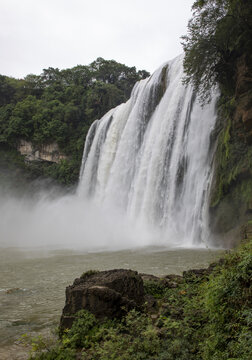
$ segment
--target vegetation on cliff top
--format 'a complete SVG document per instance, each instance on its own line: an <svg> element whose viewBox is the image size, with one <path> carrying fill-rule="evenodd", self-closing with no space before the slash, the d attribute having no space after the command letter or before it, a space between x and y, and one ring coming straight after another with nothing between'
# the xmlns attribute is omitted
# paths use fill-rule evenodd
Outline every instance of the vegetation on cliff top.
<svg viewBox="0 0 252 360"><path fill-rule="evenodd" d="M139 80L150 75L145 71L136 71L136 67L128 67L113 60L106 60L99 58L87 66L79 65L71 69L60 70L56 68L44 69L42 74L38 76L30 74L23 79L16 79L0 75L0 147L6 149L7 147L13 149L17 147L20 139L30 141L36 146L53 142L57 142L62 152L68 156L69 160L62 160L60 164L52 164L41 172L55 178L64 183L72 183L78 179L79 169L86 135L91 124L95 119L100 118L110 109L127 100L135 83Z"/></svg>
<svg viewBox="0 0 252 360"><path fill-rule="evenodd" d="M212 213L211 227L214 232L226 232L250 218L252 210L252 130L252 13L252 2L248 0L196 0L193 5L193 16L188 25L188 34L182 37L185 54L184 64L185 74L185 82L191 82L199 93L203 103L209 100L213 86L218 86L220 90L220 97L218 105L219 117L215 132L218 136L217 147L215 158L215 177L212 190L211 203Z"/></svg>
<svg viewBox="0 0 252 360"><path fill-rule="evenodd" d="M251 54L252 46L252 4L250 0L196 0L193 5L193 16L188 25L188 34L182 37L185 54L184 65L185 74L185 82L192 82L196 90L201 96L203 100L208 98L214 85L220 85L223 92L227 95L233 96L235 89L236 71L237 59L244 54Z"/></svg>

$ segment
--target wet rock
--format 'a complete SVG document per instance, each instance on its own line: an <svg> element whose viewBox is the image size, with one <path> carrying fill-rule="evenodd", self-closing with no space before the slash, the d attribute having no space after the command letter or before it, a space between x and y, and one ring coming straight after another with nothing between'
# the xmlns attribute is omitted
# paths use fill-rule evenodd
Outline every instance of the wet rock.
<svg viewBox="0 0 252 360"><path fill-rule="evenodd" d="M118 270L100 271L102 272L91 273L81 278L75 279L74 283L66 288L66 303L62 314L60 326L61 330L71 327L75 318L74 315L80 310L85 309L91 312L99 319L121 317L128 311L134 308L140 308L144 302L144 294L143 281L136 271L119 269Z"/></svg>
<svg viewBox="0 0 252 360"><path fill-rule="evenodd" d="M150 274L141 273L138 275L140 275L143 281L151 281L158 282L160 281L160 277Z"/></svg>
<svg viewBox="0 0 252 360"><path fill-rule="evenodd" d="M169 279L168 280L176 283L180 283L183 282L183 277L181 275L177 275L171 274L172 275L167 275L166 274L165 279Z"/></svg>
<svg viewBox="0 0 252 360"><path fill-rule="evenodd" d="M162 278L161 283L167 288L177 288L182 281L183 281L183 277L179 275L168 275L163 279Z"/></svg>
<svg viewBox="0 0 252 360"><path fill-rule="evenodd" d="M139 275L142 277L143 281L148 281L157 283L164 288L176 288L178 285L183 279L183 277L179 275L167 275L163 277L158 277L150 274L146 274L142 273Z"/></svg>
<svg viewBox="0 0 252 360"><path fill-rule="evenodd" d="M183 272L183 277L185 278L189 278L193 276L194 277L203 277L203 276L208 274L208 269L190 269L192 270L184 271Z"/></svg>
<svg viewBox="0 0 252 360"><path fill-rule="evenodd" d="M188 281L190 281L190 277L192 280L196 278L201 278L209 276L215 269L218 266L220 266L224 264L225 260L224 258L220 258L217 262L214 262L209 265L208 268L196 269L192 269L183 272L183 278L187 280Z"/></svg>

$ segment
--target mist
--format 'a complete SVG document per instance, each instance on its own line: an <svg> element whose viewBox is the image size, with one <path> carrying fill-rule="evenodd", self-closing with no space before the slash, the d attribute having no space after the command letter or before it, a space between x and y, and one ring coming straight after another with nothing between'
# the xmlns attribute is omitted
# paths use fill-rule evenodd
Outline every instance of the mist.
<svg viewBox="0 0 252 360"><path fill-rule="evenodd" d="M218 93L214 95L211 102L202 108L191 86L185 87L182 82L183 74L183 56L179 56L159 68L149 79L143 80L136 84L129 101L111 110L98 121L93 123L87 136L80 179L79 189L63 189L46 180L23 184L24 193L20 184L22 174L16 177L15 191L7 186L0 194L1 205L0 232L0 246L23 247L41 247L81 249L88 251L117 250L148 246L191 247L204 247L213 246L209 226L208 209L212 169L213 152L210 142L210 135L215 127L216 115L215 106ZM169 69L166 81L166 90L161 100L156 96L159 92L163 71ZM146 104L153 104L149 108ZM17 184L20 189L16 190Z"/></svg>
<svg viewBox="0 0 252 360"><path fill-rule="evenodd" d="M142 228L135 229L132 223L131 225L123 215L112 209L104 209L98 204L92 201L85 200L79 196L74 189L64 189L54 185L47 180L38 180L29 183L22 187L18 183L6 184L0 183L0 247L39 248L44 248L53 249L57 248L64 249L76 249L86 251L118 250L123 249L149 245L153 245L153 236Z"/></svg>
<svg viewBox="0 0 252 360"><path fill-rule="evenodd" d="M127 249L133 249L152 246L157 247L175 248L182 246L172 235L157 228L152 227L145 223L133 221L117 208L109 208L92 200L83 199L75 189L63 189L47 181L38 180L26 185L30 190L24 188L22 193L11 187L6 188L0 185L0 248L13 248L43 250L43 251L61 249L76 250L86 252L115 251ZM197 244L197 248L206 246ZM182 243L183 248L187 247Z"/></svg>

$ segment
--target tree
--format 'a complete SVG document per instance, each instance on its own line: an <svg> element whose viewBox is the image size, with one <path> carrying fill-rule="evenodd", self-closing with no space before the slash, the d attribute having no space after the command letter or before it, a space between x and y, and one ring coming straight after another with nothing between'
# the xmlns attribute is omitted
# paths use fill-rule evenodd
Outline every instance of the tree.
<svg viewBox="0 0 252 360"><path fill-rule="evenodd" d="M30 95L23 100L17 103L13 109L6 125L5 132L7 138L10 142L15 143L19 138L29 139L32 137L34 130L34 125L33 116L37 113L39 104L39 100L38 100L33 96Z"/></svg>
<svg viewBox="0 0 252 360"><path fill-rule="evenodd" d="M7 104L11 102L15 94L15 89L10 83L8 80L8 77L1 75L0 76L0 106L6 105Z"/></svg>
<svg viewBox="0 0 252 360"><path fill-rule="evenodd" d="M20 139L26 139L37 146L56 141L61 151L69 157L69 163L61 166L55 165L50 169L51 175L66 182L70 181L69 173L71 173L71 179L77 180L81 161L84 143L90 124L97 118L102 117L107 111L128 99L135 82L150 75L145 70L137 71L135 67L128 67L113 60L107 60L100 58L86 66L78 65L71 69L60 70L56 68L49 67L40 75L29 74L23 79L15 79L0 75L0 145L8 145L15 148Z"/></svg>
<svg viewBox="0 0 252 360"><path fill-rule="evenodd" d="M40 98L44 90L45 86L42 81L41 76L39 76L32 74L30 74L26 76L24 80L24 87L26 90L27 95L32 95L38 97L36 98Z"/></svg>
<svg viewBox="0 0 252 360"><path fill-rule="evenodd" d="M182 37L185 54L184 62L185 78L186 83L191 82L196 90L199 94L203 102L210 99L211 92L211 88L218 84L223 85L232 92L234 85L235 63L238 57L245 53L251 53L252 37L252 4L251 0L196 0L193 5L193 16L188 25L188 34Z"/></svg>
<svg viewBox="0 0 252 360"><path fill-rule="evenodd" d="M96 81L93 85L87 92L87 103L85 112L89 120L99 119L110 109L114 107L123 102L124 98L123 92L118 89L115 85L101 82L102 81Z"/></svg>

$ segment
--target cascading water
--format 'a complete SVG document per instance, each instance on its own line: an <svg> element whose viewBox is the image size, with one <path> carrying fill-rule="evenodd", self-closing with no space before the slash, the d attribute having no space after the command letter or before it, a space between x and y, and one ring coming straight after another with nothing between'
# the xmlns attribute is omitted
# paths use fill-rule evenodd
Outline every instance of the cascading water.
<svg viewBox="0 0 252 360"><path fill-rule="evenodd" d="M202 108L191 87L182 85L183 71L183 56L179 56L158 69L151 77L137 83L128 102L117 107L108 112L101 120L94 122L89 131L84 152L78 192L80 197L89 198L104 209L108 213L114 211L124 217L127 224L136 234L144 229L149 236L153 245L155 239L160 243L171 245L193 246L208 242L209 237L208 222L208 197L211 180L211 172L212 154L210 144L210 136L216 122L215 109L215 98L208 104Z"/></svg>
<svg viewBox="0 0 252 360"><path fill-rule="evenodd" d="M159 276L179 273L190 268L203 268L223 254L201 249L174 249L175 246L197 246L208 241L207 211L213 153L210 143L210 134L215 125L215 100L202 109L191 88L183 86L181 80L183 76L182 57L178 57L156 71L151 77L136 84L129 101L108 112L102 119L92 124L86 141L77 195L50 185L48 181L38 180L23 187L18 174L18 186L9 184L8 179L12 179L13 172L6 172L6 180L0 184L0 257L0 300L2 311L0 321L0 354L12 359L17 351L16 345L7 353L7 346L28 331L41 330L48 335L48 328L57 321L64 298L62 290L74 277L91 268L102 270L112 268L131 268L142 273L152 273ZM166 245L168 249L152 248L147 245Z"/></svg>

